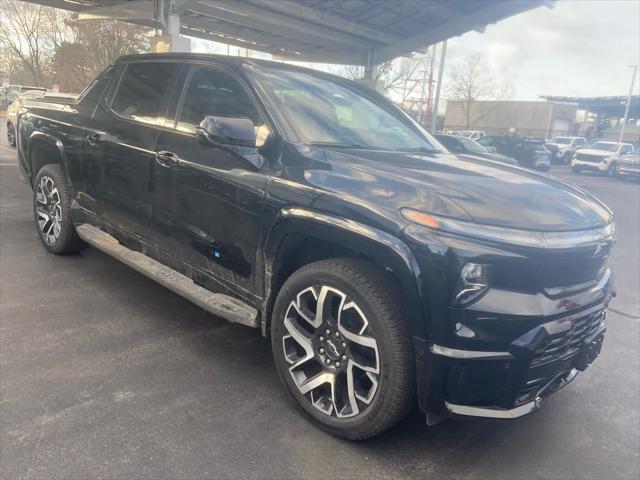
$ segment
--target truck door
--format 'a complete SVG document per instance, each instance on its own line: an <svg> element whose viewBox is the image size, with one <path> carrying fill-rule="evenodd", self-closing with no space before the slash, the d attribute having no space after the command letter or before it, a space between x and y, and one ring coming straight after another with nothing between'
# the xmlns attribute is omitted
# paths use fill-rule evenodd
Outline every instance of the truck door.
<svg viewBox="0 0 640 480"><path fill-rule="evenodd" d="M149 187L151 163L155 161L155 149L165 117L171 95L181 64L158 61L145 61L128 63L118 65L114 89L98 107L85 133L86 148L90 155L96 158L97 168L94 174L98 182L97 191L102 207L102 220L124 232L135 233L144 238L153 238L149 227L151 208Z"/></svg>
<svg viewBox="0 0 640 480"><path fill-rule="evenodd" d="M228 117L250 119L256 128L265 123L248 90L240 80L222 68L203 65L191 65L173 123L170 118L160 136L156 149L159 155L152 169L153 222L161 248L172 257L178 258L226 285L250 292L254 290L256 256L262 230L260 215L268 177L268 164L255 148L218 144L207 144L198 137L196 128L206 116Z"/></svg>
<svg viewBox="0 0 640 480"><path fill-rule="evenodd" d="M90 123L97 106L105 94L113 75L114 67L109 67L96 78L81 94L76 103L70 105L69 111L75 113L71 116L73 127L69 128L70 134L66 137L69 144L65 146L68 173L71 185L74 190L74 200L81 209L96 214L100 214L100 207L96 201L99 179L95 155L97 150L87 149L86 136L86 128ZM80 217L77 221L84 221Z"/></svg>

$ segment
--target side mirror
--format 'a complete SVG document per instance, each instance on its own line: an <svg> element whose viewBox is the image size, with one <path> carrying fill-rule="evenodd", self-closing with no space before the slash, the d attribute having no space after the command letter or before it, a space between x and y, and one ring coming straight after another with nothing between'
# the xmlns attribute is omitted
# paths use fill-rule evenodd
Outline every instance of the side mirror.
<svg viewBox="0 0 640 480"><path fill-rule="evenodd" d="M256 128L250 119L242 117L228 117L206 116L196 129L198 136L202 139L211 144L222 144L261 148L267 141L270 135L270 131L266 125L262 125Z"/></svg>

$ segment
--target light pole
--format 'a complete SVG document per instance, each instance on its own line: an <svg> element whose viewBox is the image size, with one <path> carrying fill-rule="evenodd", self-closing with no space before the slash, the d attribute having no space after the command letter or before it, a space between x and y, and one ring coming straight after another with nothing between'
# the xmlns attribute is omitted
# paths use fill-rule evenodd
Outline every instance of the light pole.
<svg viewBox="0 0 640 480"><path fill-rule="evenodd" d="M444 40L441 47L440 60L438 75L433 112L431 124L431 133L435 133L437 125L437 120L439 109L440 94L446 55L447 40Z"/></svg>
<svg viewBox="0 0 640 480"><path fill-rule="evenodd" d="M633 71L630 88L628 93L623 122L621 129L618 143L622 143L624 135L626 125L628 118L629 110L636 76L638 69L638 65L630 65L629 67L633 68Z"/></svg>

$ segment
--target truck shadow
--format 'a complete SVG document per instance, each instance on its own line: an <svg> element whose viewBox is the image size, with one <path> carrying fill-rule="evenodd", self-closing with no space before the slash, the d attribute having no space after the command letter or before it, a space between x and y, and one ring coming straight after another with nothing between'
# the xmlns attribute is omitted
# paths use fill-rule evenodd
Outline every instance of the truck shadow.
<svg viewBox="0 0 640 480"><path fill-rule="evenodd" d="M209 379L198 385L200 395L214 400L242 388L244 398L242 410L255 412L262 420L249 428L259 437L272 435L320 445L329 450L340 449L344 457L341 461L348 461L347 456L376 458L378 462L391 462L398 467L398 476L414 477L416 473L412 468L424 469L426 464L436 464L455 475L471 470L476 462L499 456L496 448L515 436L521 439L509 447L512 460L529 454L527 442L522 441L524 432L531 428L531 422L541 419L525 418L509 422L451 419L431 427L426 426L424 415L416 410L396 426L379 436L363 442L347 442L334 437L315 427L295 408L279 381L271 355L270 342L262 337L259 330L230 323L205 312L182 298L95 249L89 249L78 257L89 257L93 260L77 268L93 270L98 262L99 268L109 272L109 276L96 273L93 283L95 288L110 290L110 294L119 299L125 309L142 310L142 315L152 319L153 333L161 341L163 336L180 339L180 349L186 349L203 370L210 370ZM289 462L294 465L303 458L303 454L286 449L278 453L285 455L290 454ZM175 379L186 389L193 387L191 380ZM263 431L267 424L272 432Z"/></svg>

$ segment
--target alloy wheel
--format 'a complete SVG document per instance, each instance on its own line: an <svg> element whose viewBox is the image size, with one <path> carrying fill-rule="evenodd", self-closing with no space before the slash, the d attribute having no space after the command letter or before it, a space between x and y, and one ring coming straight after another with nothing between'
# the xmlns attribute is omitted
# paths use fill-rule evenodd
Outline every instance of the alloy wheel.
<svg viewBox="0 0 640 480"><path fill-rule="evenodd" d="M62 207L60 194L56 185L51 177L44 175L40 179L36 188L36 207L37 221L39 229L45 242L50 245L55 244L60 235L62 220Z"/></svg>
<svg viewBox="0 0 640 480"><path fill-rule="evenodd" d="M7 125L7 138L9 145L15 145L15 130L12 124Z"/></svg>
<svg viewBox="0 0 640 480"><path fill-rule="evenodd" d="M377 342L366 317L356 303L340 290L327 286L313 286L301 291L289 305L284 320L285 334L282 339L284 356L292 379L301 394L319 411L329 416L340 418L353 417L363 412L370 406L378 388L381 368Z"/></svg>

